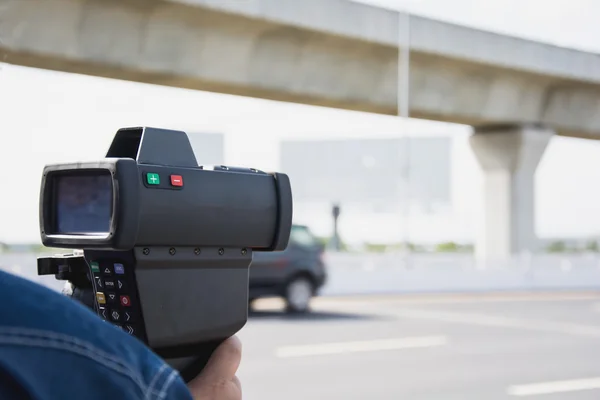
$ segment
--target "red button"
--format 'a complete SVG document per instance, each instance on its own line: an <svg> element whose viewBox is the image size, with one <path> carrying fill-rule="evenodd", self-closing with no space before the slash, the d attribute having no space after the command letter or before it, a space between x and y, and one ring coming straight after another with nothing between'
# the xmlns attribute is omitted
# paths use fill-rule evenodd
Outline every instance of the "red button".
<svg viewBox="0 0 600 400"><path fill-rule="evenodd" d="M178 175L171 175L170 178L171 184L172 186L181 187L183 186L183 180L182 176Z"/></svg>
<svg viewBox="0 0 600 400"><path fill-rule="evenodd" d="M120 296L120 301L121 305L127 307L131 306L130 301L130 300L129 296L125 296L124 295Z"/></svg>

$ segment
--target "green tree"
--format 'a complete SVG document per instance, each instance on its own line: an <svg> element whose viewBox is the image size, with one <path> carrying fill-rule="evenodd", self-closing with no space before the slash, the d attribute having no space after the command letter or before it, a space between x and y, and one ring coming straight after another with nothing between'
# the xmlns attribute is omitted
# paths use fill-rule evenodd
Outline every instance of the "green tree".
<svg viewBox="0 0 600 400"><path fill-rule="evenodd" d="M565 243L562 241L554 241L556 242L552 242L547 248L548 253L563 253L567 251L567 247Z"/></svg>
<svg viewBox="0 0 600 400"><path fill-rule="evenodd" d="M438 252L446 252L444 253L451 252L456 252L460 250L460 246L456 243L452 242L443 242L445 243L440 243L435 246L435 251Z"/></svg>
<svg viewBox="0 0 600 400"><path fill-rule="evenodd" d="M44 253L49 251L49 249L44 246L40 244L35 244L37 245L31 245L30 247L30 251L36 253Z"/></svg>
<svg viewBox="0 0 600 400"><path fill-rule="evenodd" d="M600 251L600 247L598 243L598 241L594 240L587 242L585 249L586 251L593 252L595 253Z"/></svg>
<svg viewBox="0 0 600 400"><path fill-rule="evenodd" d="M386 252L388 250L388 246L385 244L365 243L365 248L367 252L380 253Z"/></svg>
<svg viewBox="0 0 600 400"><path fill-rule="evenodd" d="M316 236L317 241L321 246L322 244L323 248L328 249L331 241L331 237L326 237ZM340 251L344 252L348 251L348 246L341 238L340 240Z"/></svg>
<svg viewBox="0 0 600 400"><path fill-rule="evenodd" d="M462 247L462 251L464 251L466 253L473 253L474 251L474 245L472 244L467 244L463 246Z"/></svg>

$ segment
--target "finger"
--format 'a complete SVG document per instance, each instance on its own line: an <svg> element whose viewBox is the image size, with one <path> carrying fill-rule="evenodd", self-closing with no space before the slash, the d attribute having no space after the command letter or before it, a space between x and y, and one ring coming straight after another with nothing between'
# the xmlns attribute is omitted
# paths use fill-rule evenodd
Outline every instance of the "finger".
<svg viewBox="0 0 600 400"><path fill-rule="evenodd" d="M234 376L232 380L232 382L239 392L241 396L242 388L241 382L237 376Z"/></svg>
<svg viewBox="0 0 600 400"><path fill-rule="evenodd" d="M189 383L194 385L194 381L199 380L203 384L207 384L211 385L220 382L232 380L235 376L241 361L242 343L235 335L222 343L214 352L199 376Z"/></svg>
<svg viewBox="0 0 600 400"><path fill-rule="evenodd" d="M242 388L241 383L238 377L234 376L232 380L229 383L229 387L225 398L228 400L242 400Z"/></svg>

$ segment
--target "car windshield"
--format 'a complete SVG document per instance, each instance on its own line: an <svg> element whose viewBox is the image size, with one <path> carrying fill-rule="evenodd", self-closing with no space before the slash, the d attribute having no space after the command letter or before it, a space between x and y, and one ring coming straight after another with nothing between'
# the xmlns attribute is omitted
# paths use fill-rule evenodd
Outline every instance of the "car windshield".
<svg viewBox="0 0 600 400"><path fill-rule="evenodd" d="M293 226L291 231L290 238L290 243L303 247L313 247L318 245L319 243L317 239L310 231L307 227L301 226Z"/></svg>

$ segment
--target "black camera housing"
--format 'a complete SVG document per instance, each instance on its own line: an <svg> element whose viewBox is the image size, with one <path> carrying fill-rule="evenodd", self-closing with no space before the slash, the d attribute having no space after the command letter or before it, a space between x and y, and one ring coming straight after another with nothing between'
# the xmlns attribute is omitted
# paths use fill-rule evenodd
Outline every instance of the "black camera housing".
<svg viewBox="0 0 600 400"><path fill-rule="evenodd" d="M182 372L184 379L189 380L201 369L216 346L245 326L248 314L248 275L253 251L279 251L287 248L292 222L292 197L289 179L285 174L267 173L254 169L219 166L208 169L198 165L186 132L151 128L126 128L118 131L105 158L101 161L50 165L44 168L40 194L40 231L43 244L50 247L81 249L96 298L95 310L101 317L137 337ZM50 273L52 261L39 259L38 273ZM74 212L78 207L88 213L79 215ZM74 257L54 260L59 264Z"/></svg>

